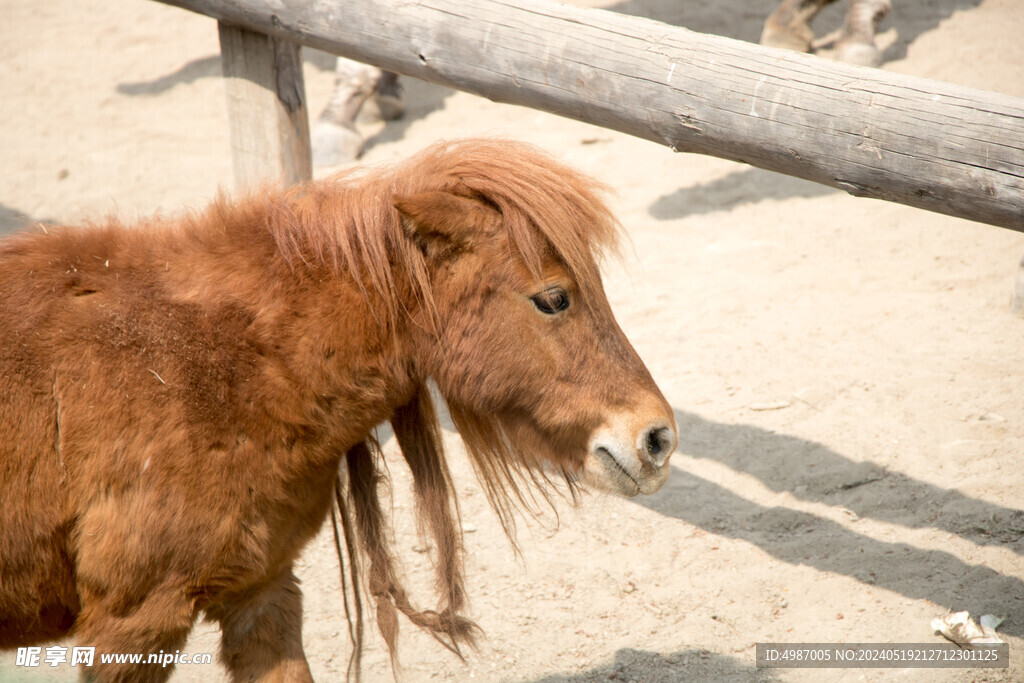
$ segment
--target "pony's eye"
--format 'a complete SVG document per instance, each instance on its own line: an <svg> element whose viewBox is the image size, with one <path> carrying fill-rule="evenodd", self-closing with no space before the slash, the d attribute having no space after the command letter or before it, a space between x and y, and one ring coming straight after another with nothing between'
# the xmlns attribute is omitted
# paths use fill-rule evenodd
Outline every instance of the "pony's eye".
<svg viewBox="0 0 1024 683"><path fill-rule="evenodd" d="M532 302L538 310L548 315L552 315L568 308L570 303L568 294L562 288L554 288L531 297Z"/></svg>

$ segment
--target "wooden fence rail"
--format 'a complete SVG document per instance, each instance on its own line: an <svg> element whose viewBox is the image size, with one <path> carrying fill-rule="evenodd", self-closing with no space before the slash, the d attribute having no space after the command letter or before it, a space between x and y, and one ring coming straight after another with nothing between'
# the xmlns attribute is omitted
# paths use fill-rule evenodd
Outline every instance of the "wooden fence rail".
<svg viewBox="0 0 1024 683"><path fill-rule="evenodd" d="M323 50L500 101L552 112L665 144L678 151L695 152L732 159L832 186L859 196L880 198L1024 232L1024 99L769 49L735 40L700 34L646 19L531 0L161 0L248 30Z"/></svg>

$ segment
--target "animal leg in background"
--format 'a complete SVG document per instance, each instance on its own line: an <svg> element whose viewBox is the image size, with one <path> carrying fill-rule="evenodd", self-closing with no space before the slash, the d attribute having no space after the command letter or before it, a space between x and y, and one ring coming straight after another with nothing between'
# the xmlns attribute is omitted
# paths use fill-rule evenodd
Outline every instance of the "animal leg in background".
<svg viewBox="0 0 1024 683"><path fill-rule="evenodd" d="M873 42L879 24L891 9L891 0L850 0L849 8L835 43L836 60L866 66L878 66L882 61L881 52ZM836 0L784 0L766 20L760 41L762 45L804 52L810 52L815 39L809 23L826 6ZM821 42L832 42L827 38Z"/></svg>
<svg viewBox="0 0 1024 683"><path fill-rule="evenodd" d="M810 52L814 36L809 24L824 7L836 0L784 0L766 20L760 41L762 45L787 49L803 52Z"/></svg>
<svg viewBox="0 0 1024 683"><path fill-rule="evenodd" d="M385 121L397 120L403 116L405 111L403 90L397 73L384 70L381 75L373 100L377 105L381 118Z"/></svg>
<svg viewBox="0 0 1024 683"><path fill-rule="evenodd" d="M313 681L302 647L302 597L290 565L274 579L245 595L232 599L230 605L210 606L206 611L209 618L218 621L222 629L221 660L236 681L256 681L270 683L304 683Z"/></svg>
<svg viewBox="0 0 1024 683"><path fill-rule="evenodd" d="M851 0L850 5L839 38L836 43L836 58L844 62L866 66L879 66L882 61L882 54L875 44L874 39L879 24L891 9L891 0Z"/></svg>
<svg viewBox="0 0 1024 683"><path fill-rule="evenodd" d="M361 109L370 97L374 95L382 118L387 121L399 118L404 114L404 107L398 75L375 67L339 57L336 63L335 87L330 100L321 113L312 133L312 144L315 164L319 166L331 166L356 159L362 150L364 141L356 126L356 120Z"/></svg>

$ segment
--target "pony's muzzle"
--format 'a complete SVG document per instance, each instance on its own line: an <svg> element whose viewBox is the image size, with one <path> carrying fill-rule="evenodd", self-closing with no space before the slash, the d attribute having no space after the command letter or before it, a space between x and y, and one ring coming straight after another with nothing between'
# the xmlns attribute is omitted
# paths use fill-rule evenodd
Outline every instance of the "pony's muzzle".
<svg viewBox="0 0 1024 683"><path fill-rule="evenodd" d="M631 497L640 493L649 494L658 491L668 478L669 470L668 460L679 442L675 421L664 417L645 423L638 429L635 425L639 422L636 415L620 415L608 424L595 432L591 440L583 471L584 482L592 488Z"/></svg>

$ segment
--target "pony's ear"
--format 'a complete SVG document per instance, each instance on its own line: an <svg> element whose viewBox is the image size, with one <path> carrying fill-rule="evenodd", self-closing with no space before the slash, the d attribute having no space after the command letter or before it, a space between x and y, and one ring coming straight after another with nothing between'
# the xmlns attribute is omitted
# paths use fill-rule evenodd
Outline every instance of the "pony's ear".
<svg viewBox="0 0 1024 683"><path fill-rule="evenodd" d="M407 235L422 248L439 247L447 249L469 247L475 239L491 231L500 216L497 210L483 201L443 191L431 191L422 193L394 197L393 204L403 218L403 225Z"/></svg>

